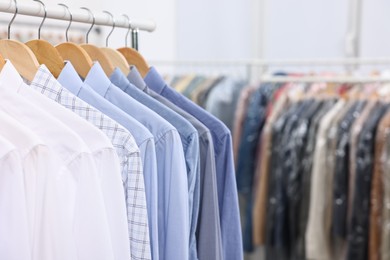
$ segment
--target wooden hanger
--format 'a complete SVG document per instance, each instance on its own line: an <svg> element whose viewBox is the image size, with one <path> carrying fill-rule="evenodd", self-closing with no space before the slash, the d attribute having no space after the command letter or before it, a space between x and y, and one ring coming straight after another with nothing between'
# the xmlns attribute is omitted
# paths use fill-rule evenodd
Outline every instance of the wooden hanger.
<svg viewBox="0 0 390 260"><path fill-rule="evenodd" d="M95 16L91 10L85 7L80 8L83 9L89 12L89 13L92 17L92 22L91 26L87 32L86 35L86 44L81 44L80 47L85 50L93 61L98 61L102 67L106 75L109 76L114 72L115 68L114 66L108 57L101 49L94 45L90 44L88 44L88 37L90 32L95 24Z"/></svg>
<svg viewBox="0 0 390 260"><path fill-rule="evenodd" d="M71 25L72 21L72 14L69 9L67 5L63 4L58 4L65 7L68 12L70 17L68 26L65 33L67 43L58 44L55 48L64 60L69 60L72 64L77 72L82 78L86 78L87 75L92 67L93 63L91 59L87 53L79 46L73 43L68 42L68 31Z"/></svg>
<svg viewBox="0 0 390 260"><path fill-rule="evenodd" d="M4 58L0 55L0 70L4 67L5 63L6 62Z"/></svg>
<svg viewBox="0 0 390 260"><path fill-rule="evenodd" d="M142 77L145 77L149 71L150 66L148 64L144 58L139 52L134 49L128 47L125 47L117 49L125 58L127 60L128 64L136 66L137 70L138 70Z"/></svg>
<svg viewBox="0 0 390 260"><path fill-rule="evenodd" d="M105 55L109 58L112 63L114 67L118 67L123 73L124 75L128 75L130 72L130 66L124 56L118 51L114 49L106 47L101 48L101 49Z"/></svg>
<svg viewBox="0 0 390 260"><path fill-rule="evenodd" d="M58 77L64 67L64 60L55 47L48 42L43 40L38 39L36 40L32 40L26 43L26 44L32 51L40 64L45 64L50 71L56 79Z"/></svg>
<svg viewBox="0 0 390 260"><path fill-rule="evenodd" d="M11 40L7 39L8 40L0 40L0 53L5 59L9 59L15 67L21 76L29 81L33 80L38 70L40 65L37 59L32 51L24 44L15 40Z"/></svg>
<svg viewBox="0 0 390 260"><path fill-rule="evenodd" d="M124 56L118 51L114 49L110 48L108 48L108 44L109 38L115 28L115 20L113 16L110 12L106 11L102 11L108 14L111 18L113 22L113 25L111 30L107 36L106 39L106 47L100 48L105 55L109 58L114 67L118 68L127 76L130 72L130 67Z"/></svg>
<svg viewBox="0 0 390 260"><path fill-rule="evenodd" d="M14 0L15 12L8 26L8 39L0 40L0 53L3 58L10 60L17 70L21 76L30 81L34 79L39 67L39 63L36 58L32 51L24 44L18 41L10 40L10 28L18 12L17 2Z"/></svg>
<svg viewBox="0 0 390 260"><path fill-rule="evenodd" d="M58 45L55 47L60 54L63 58L65 60L69 60L72 64L77 72L82 78L86 78L86 77L93 65L93 61L92 60L84 49L77 45L73 43L68 42L66 43L62 43Z"/></svg>
<svg viewBox="0 0 390 260"><path fill-rule="evenodd" d="M138 70L142 77L145 77L149 71L149 67L150 67L142 55L136 50L127 46L127 41L129 33L131 30L131 24L130 20L128 16L124 14L123 16L127 19L129 25L127 35L126 33L125 42L125 47L117 49L124 57L126 60L128 64L136 66L137 70Z"/></svg>
<svg viewBox="0 0 390 260"><path fill-rule="evenodd" d="M40 32L43 24L47 16L47 12L45 4L39 0L33 0L42 4L44 11L44 16L42 21L38 29L38 39L29 41L26 44L32 51L40 64L45 64L50 71L53 75L53 76L57 78L61 72L64 66L64 61L60 54L55 48L55 47L48 42L40 39Z"/></svg>
<svg viewBox="0 0 390 260"><path fill-rule="evenodd" d="M104 71L107 76L111 76L115 69L115 67L108 56L98 47L94 45L90 44L81 44L80 46L90 57L93 61L98 61L102 67Z"/></svg>

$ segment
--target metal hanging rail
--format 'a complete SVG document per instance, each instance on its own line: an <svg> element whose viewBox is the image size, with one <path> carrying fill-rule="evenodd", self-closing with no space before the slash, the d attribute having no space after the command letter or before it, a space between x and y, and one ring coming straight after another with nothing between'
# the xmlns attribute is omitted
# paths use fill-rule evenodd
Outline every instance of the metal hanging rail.
<svg viewBox="0 0 390 260"><path fill-rule="evenodd" d="M23 15L39 17L44 17L44 11L40 3L32 1L30 2L19 1L17 4L18 8L18 14ZM69 21L69 15L65 9L62 6L54 7L47 6L47 18L62 20ZM156 29L156 25L154 21L150 20L131 20L130 23L132 29L137 29L141 31L145 31L152 32ZM91 24L92 18L89 13L84 10L80 9L71 9L72 15L72 21L75 22ZM107 14L101 13L95 13L95 25L109 26L113 26L113 21ZM11 2L0 2L0 12L15 13L15 5ZM115 26L122 28L129 28L129 23L124 16L115 17Z"/></svg>
<svg viewBox="0 0 390 260"><path fill-rule="evenodd" d="M257 67L280 66L333 66L356 65L390 65L390 58L339 58L335 59L318 59L296 60L185 60L163 61L150 61L151 64L161 65L182 66L248 66Z"/></svg>
<svg viewBox="0 0 390 260"><path fill-rule="evenodd" d="M285 76L287 77L281 76L263 76L258 79L262 82L291 83L295 82L298 83L314 83L321 82L344 83L390 83L390 77L380 76L368 76L364 77L360 76L309 76L297 77Z"/></svg>

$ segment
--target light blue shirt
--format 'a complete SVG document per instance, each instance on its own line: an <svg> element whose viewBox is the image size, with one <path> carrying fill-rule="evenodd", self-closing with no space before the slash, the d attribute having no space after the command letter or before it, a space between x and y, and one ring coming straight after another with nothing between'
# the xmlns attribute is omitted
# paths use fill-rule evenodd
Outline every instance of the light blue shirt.
<svg viewBox="0 0 390 260"><path fill-rule="evenodd" d="M237 189L234 167L231 136L229 129L219 120L173 89L167 86L162 78L156 70L152 67L149 71L145 78L145 82L152 90L165 97L178 106L188 112L202 122L211 132L213 140L215 153L217 176L218 199L220 215L222 238L222 247L225 260L239 260L243 259L243 249L241 228L239 211Z"/></svg>
<svg viewBox="0 0 390 260"><path fill-rule="evenodd" d="M196 238L195 234L197 225L199 210L199 200L200 188L199 184L200 180L199 157L199 138L197 130L185 119L174 111L155 100L130 83L124 74L117 68L116 68L110 78L111 82L117 86L123 91L161 116L174 126L180 135L183 146L183 150L185 158L187 172L189 200L190 241L189 248L190 260L196 260L198 259L197 255ZM128 75L134 80L143 81L142 77L134 70Z"/></svg>
<svg viewBox="0 0 390 260"><path fill-rule="evenodd" d="M188 246L189 244L189 232L188 183L183 149L179 134L173 126L160 116L125 93L111 82L105 74L99 63L95 63L85 79L84 82L91 86L94 91L131 116L148 128L155 138L157 161L158 189L158 223L159 245L159 253L160 259L189 259L189 254Z"/></svg>
<svg viewBox="0 0 390 260"><path fill-rule="evenodd" d="M62 86L80 98L111 118L116 121L128 130L132 134L138 145L140 150L143 167L147 205L150 242L151 243L152 259L158 259L158 213L157 184L157 163L155 141L153 136L150 131L136 120L93 91L87 84L83 83L71 63L67 62L60 74L58 80Z"/></svg>

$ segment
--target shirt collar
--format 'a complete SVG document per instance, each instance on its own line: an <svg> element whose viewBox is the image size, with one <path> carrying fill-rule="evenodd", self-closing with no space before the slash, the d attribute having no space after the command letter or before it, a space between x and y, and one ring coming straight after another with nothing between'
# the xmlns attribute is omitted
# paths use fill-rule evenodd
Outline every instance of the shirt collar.
<svg viewBox="0 0 390 260"><path fill-rule="evenodd" d="M130 72L127 76L127 79L134 85L138 88L143 91L147 88L146 84L144 80L140 74L136 66L131 66L130 68Z"/></svg>
<svg viewBox="0 0 390 260"><path fill-rule="evenodd" d="M16 69L13 65L10 60L6 60L6 62L2 69L0 73L0 83L1 87L10 89L16 91L24 84L23 80Z"/></svg>
<svg viewBox="0 0 390 260"><path fill-rule="evenodd" d="M111 76L110 77L110 81L117 86L122 90L125 91L129 88L130 84L129 80L126 77L119 68L115 68L115 69Z"/></svg>
<svg viewBox="0 0 390 260"><path fill-rule="evenodd" d="M49 96L52 96L57 98L59 94L63 89L62 85L61 85L51 73L47 67L43 64L39 66L38 71L35 76L32 82L29 83L29 85L32 85L39 88L47 90L50 94Z"/></svg>
<svg viewBox="0 0 390 260"><path fill-rule="evenodd" d="M111 84L111 82L107 76L106 75L99 62L94 62L94 63L88 74L85 79L84 82L90 86L98 93L104 97L109 88Z"/></svg>
<svg viewBox="0 0 390 260"><path fill-rule="evenodd" d="M57 79L60 84L62 85L67 89L76 95L78 94L83 84L83 82L81 79L73 66L70 61L66 61L65 65Z"/></svg>
<svg viewBox="0 0 390 260"><path fill-rule="evenodd" d="M159 94L161 94L165 87L166 87L166 83L165 82L161 76L154 67L151 67L148 72L144 79L147 86L148 86L153 89L153 90Z"/></svg>

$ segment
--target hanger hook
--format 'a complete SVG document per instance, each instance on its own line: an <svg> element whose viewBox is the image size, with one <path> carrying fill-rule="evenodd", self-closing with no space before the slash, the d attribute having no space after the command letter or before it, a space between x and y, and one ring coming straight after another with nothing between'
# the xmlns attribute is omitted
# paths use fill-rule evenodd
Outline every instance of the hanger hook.
<svg viewBox="0 0 390 260"><path fill-rule="evenodd" d="M38 29L38 39L40 39L41 33L40 35L41 29L42 27L45 20L46 20L47 14L47 9L45 4L40 0L35 0L33 1L39 2L42 6L44 10L44 16L42 21Z"/></svg>
<svg viewBox="0 0 390 260"><path fill-rule="evenodd" d="M66 34L65 32L66 38L67 43L69 41L68 38L68 32L72 23L73 19L72 13L71 12L68 6L62 3L58 4L59 5L65 7L67 11L68 12L70 17L68 27L66 29Z"/></svg>
<svg viewBox="0 0 390 260"><path fill-rule="evenodd" d="M8 25L8 39L10 39L10 32L11 26L15 19L17 14L18 14L18 11L17 0L13 0L15 7L15 11L13 16L11 20Z"/></svg>
<svg viewBox="0 0 390 260"><path fill-rule="evenodd" d="M125 17L127 19L128 23L128 30L125 37L125 47L128 47L128 38L129 34L132 29L132 26L128 15L126 14L122 14L121 16Z"/></svg>
<svg viewBox="0 0 390 260"><path fill-rule="evenodd" d="M113 22L113 25L111 30L107 36L106 39L106 47L108 47L108 40L114 30L116 25L115 20L115 19L112 14L113 13L111 13L107 11L104 11L102 12L108 14L111 18Z"/></svg>
<svg viewBox="0 0 390 260"><path fill-rule="evenodd" d="M84 7L81 7L81 9L83 9L89 12L90 16L91 15L93 20L92 23L91 27L89 29L86 34L86 42L88 45L88 38L89 34L94 26L95 24L95 16L93 12L88 8Z"/></svg>

